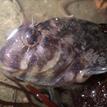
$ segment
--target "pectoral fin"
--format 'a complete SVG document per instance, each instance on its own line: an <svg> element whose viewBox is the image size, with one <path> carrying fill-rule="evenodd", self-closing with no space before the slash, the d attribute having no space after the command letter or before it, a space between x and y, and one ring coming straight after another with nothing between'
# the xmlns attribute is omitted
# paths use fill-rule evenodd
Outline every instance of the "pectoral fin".
<svg viewBox="0 0 107 107"><path fill-rule="evenodd" d="M93 75L97 75L102 74L107 72L107 67L92 67L94 68L89 68L81 70L80 71L77 75L76 77L76 81L80 83L85 81L86 80L91 76Z"/></svg>

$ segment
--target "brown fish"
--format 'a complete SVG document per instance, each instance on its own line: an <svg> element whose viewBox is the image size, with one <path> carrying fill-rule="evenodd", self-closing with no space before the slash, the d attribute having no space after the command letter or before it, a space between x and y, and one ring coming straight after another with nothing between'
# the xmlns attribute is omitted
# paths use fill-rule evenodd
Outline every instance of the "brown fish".
<svg viewBox="0 0 107 107"><path fill-rule="evenodd" d="M22 25L18 28L13 31L7 39L0 51L0 56L1 66L5 75L7 75L11 77L13 77L26 81L28 81L34 84L52 86L58 86L65 85L69 83L79 83L83 82L89 78L90 76L100 74L107 72L107 34L102 31L99 24L97 24L84 20L79 19L72 17L70 18L53 18L37 24L30 24Z"/></svg>

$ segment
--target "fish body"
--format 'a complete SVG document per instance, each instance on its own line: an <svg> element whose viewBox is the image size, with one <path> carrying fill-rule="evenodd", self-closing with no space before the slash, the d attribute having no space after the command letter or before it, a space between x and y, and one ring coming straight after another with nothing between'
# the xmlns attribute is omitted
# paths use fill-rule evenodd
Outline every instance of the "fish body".
<svg viewBox="0 0 107 107"><path fill-rule="evenodd" d="M95 23L84 20L78 19L74 17L70 17L72 18L52 18L48 20L41 22L37 24L28 24L22 25L18 28L13 31L7 39L3 46L1 47L0 54L0 58L1 66L5 75L10 75L8 76L13 77L26 81L28 81L34 84L50 86L58 86L65 85L69 83L80 83L86 81L90 76L105 73L107 70L107 34L102 31L100 25Z"/></svg>

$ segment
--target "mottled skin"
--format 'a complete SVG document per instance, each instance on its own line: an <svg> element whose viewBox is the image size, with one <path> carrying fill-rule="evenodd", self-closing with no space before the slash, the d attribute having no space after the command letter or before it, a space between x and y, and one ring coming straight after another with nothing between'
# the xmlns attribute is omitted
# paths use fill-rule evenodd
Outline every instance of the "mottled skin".
<svg viewBox="0 0 107 107"><path fill-rule="evenodd" d="M82 82L89 78L90 76L98 74L105 73L107 70L107 34L104 33L101 29L99 25L88 21L77 19L73 17L69 18L53 18L35 25L26 24L19 27L15 33L10 35L10 36L0 51L0 58L2 66L4 70L5 75L9 74L9 76L18 78L25 81L29 81L35 84L41 85L54 86L66 85L68 83L75 83Z"/></svg>

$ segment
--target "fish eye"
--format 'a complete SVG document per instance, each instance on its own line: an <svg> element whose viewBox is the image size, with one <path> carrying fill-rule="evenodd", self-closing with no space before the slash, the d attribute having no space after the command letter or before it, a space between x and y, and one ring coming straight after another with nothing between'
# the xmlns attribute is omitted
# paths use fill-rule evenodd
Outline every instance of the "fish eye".
<svg viewBox="0 0 107 107"><path fill-rule="evenodd" d="M22 37L24 38L22 38L22 42L27 46L32 47L38 44L39 36L39 35L36 31L32 29L28 29L28 31L27 29L25 33Z"/></svg>
<svg viewBox="0 0 107 107"><path fill-rule="evenodd" d="M26 39L28 44L31 45L35 44L37 41L37 37L36 37L34 32L31 30L29 31L27 31L25 36L25 40Z"/></svg>

